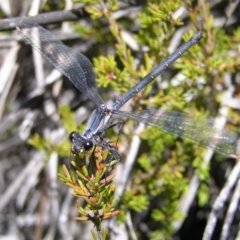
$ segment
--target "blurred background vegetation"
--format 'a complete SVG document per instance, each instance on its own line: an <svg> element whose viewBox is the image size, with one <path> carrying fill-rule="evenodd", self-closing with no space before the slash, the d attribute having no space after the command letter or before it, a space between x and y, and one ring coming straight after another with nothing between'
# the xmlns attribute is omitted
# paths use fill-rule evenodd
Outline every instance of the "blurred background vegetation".
<svg viewBox="0 0 240 240"><path fill-rule="evenodd" d="M7 236L11 239L91 239L90 231L94 224L73 220L78 214L74 198L70 191L58 178L58 172L62 173L62 164L70 165L70 145L67 134L76 130L82 132L89 117L95 106L79 92L49 64L34 54L12 27L11 23L25 20L29 23L37 22L45 27L75 51L80 51L92 61L100 93L109 107L120 97L184 42L189 40L197 31L203 31L203 39L188 51L172 66L122 108L127 111L140 111L149 107L159 109L174 110L187 113L200 119L207 117L218 118L223 112L224 127L239 134L240 114L239 94L240 78L239 72L240 54L239 1L204 0L194 1L187 0L181 1L119 1L113 0L97 1L83 0L67 1L62 0L48 1L10 1L1 1L0 39L1 53L0 146L1 155L0 208L0 239ZM211 152L183 139L178 138L154 128L143 128L138 123L129 120L125 122L121 130L117 148L122 157L115 167L115 184L118 197L120 201L116 207L120 212L116 217L103 222L103 228L110 229L109 234L111 239L221 239L237 239L239 224L239 208L234 193L238 192L237 175L226 193L222 208L217 210L216 223L212 228L212 234L204 235L213 206L236 166L237 161ZM118 129L107 132L107 136L114 143L117 139ZM227 210L235 203L235 210L229 215ZM127 179L123 187L122 179ZM80 200L79 204L84 206L84 202Z"/></svg>

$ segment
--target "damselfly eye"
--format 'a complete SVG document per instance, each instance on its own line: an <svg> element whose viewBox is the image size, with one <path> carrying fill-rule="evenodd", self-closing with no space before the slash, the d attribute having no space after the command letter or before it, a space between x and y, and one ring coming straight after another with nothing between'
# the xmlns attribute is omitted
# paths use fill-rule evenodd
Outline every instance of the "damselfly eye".
<svg viewBox="0 0 240 240"><path fill-rule="evenodd" d="M90 151L93 147L93 142L91 141L87 141L89 142L85 142L83 146L85 151Z"/></svg>
<svg viewBox="0 0 240 240"><path fill-rule="evenodd" d="M69 136L70 141L73 142L74 138L75 140L78 134L76 131L74 131L70 133Z"/></svg>

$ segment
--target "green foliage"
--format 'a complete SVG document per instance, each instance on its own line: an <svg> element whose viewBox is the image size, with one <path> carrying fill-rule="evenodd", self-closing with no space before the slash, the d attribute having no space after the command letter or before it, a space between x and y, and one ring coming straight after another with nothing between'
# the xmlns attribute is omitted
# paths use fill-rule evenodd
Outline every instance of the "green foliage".
<svg viewBox="0 0 240 240"><path fill-rule="evenodd" d="M124 79L128 79L129 78L129 74L127 70L125 70L121 71L117 66L117 62L115 60L114 56L107 56L109 57L100 56L99 58L95 58L94 60L95 72L99 77L98 79L100 88L101 87L106 87L108 86L115 89L118 91L124 89L126 92L128 88L129 90L129 86L124 87L124 83L125 85L126 83ZM122 83L122 86L120 87L119 83Z"/></svg>
<svg viewBox="0 0 240 240"><path fill-rule="evenodd" d="M45 151L49 157L50 154L50 151L52 151L50 141L47 139L42 138L38 135L40 134L35 134L29 141L28 139L28 143L37 149L41 150L45 150Z"/></svg>
<svg viewBox="0 0 240 240"><path fill-rule="evenodd" d="M199 206L204 206L209 202L210 196L209 186L204 182L203 181L200 185L198 192L198 200Z"/></svg>
<svg viewBox="0 0 240 240"><path fill-rule="evenodd" d="M139 19L142 25L138 35L136 36L139 42L140 43L145 45L149 47L150 49L149 53L155 56L155 63L165 58L168 54L166 44L169 44L169 39L174 32L176 27L184 24L178 19L174 19L173 14L180 6L181 1L153 1L146 4L145 11L142 11L139 15Z"/></svg>
<svg viewBox="0 0 240 240"><path fill-rule="evenodd" d="M113 166L117 163L117 160L114 160L114 155L111 163L106 163L109 156L108 150L96 147L89 152L83 152L79 154L74 154L74 158L71 164L73 168L68 170L64 164L63 169L64 173L59 174L60 178L66 185L74 190L73 195L80 199L84 199L87 204L84 208L78 203L77 205L80 216L75 218L76 220L83 221L92 221L98 232L101 232L101 226L103 219L106 219L118 214L119 211L114 209L117 202L114 198L115 188L114 184L112 182L114 175L112 171Z"/></svg>
<svg viewBox="0 0 240 240"><path fill-rule="evenodd" d="M170 22L175 25L182 25L182 22L178 19L174 19L173 15L174 13L180 6L181 1L172 1L164 2L166 3L160 1L160 3L156 2L151 2L147 3L147 6L145 11L144 11L140 14L140 18L142 25L143 28L147 28L153 24L158 24L162 22L167 23L165 22L170 23Z"/></svg>
<svg viewBox="0 0 240 240"><path fill-rule="evenodd" d="M181 219L184 217L180 211L178 210L176 210L178 203L178 199L171 198L169 199L165 199L162 206L158 209L155 209L153 210L151 215L154 220L162 225L161 230L160 228L152 233L152 235L151 239L168 239L169 235L171 235L172 231L173 231L173 227L172 223Z"/></svg>
<svg viewBox="0 0 240 240"><path fill-rule="evenodd" d="M142 212L140 211L146 210L146 209L149 204L149 200L146 196L142 195L138 195L134 194L133 193L129 191L125 191L122 201L124 202L122 203L127 203L129 209L131 209L137 212Z"/></svg>

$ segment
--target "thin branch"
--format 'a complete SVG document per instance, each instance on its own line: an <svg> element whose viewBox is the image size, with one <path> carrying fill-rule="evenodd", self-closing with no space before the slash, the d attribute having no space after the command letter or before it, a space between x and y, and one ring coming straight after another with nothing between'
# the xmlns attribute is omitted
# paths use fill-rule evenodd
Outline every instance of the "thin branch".
<svg viewBox="0 0 240 240"><path fill-rule="evenodd" d="M29 177L29 175L35 174L36 176L40 172L44 164L44 157L42 152L36 152L36 153L33 157L28 163L25 167L19 174L19 175L15 177L13 182L12 183L8 185L8 187L5 191L0 197L0 211L1 213L14 198L19 192L19 190L23 185L25 182Z"/></svg>
<svg viewBox="0 0 240 240"><path fill-rule="evenodd" d="M232 222L233 224L233 219L238 210L240 195L240 180L238 180L238 182L233 194L227 213L222 230L221 235L221 236L220 240L225 240L230 238L229 233L230 235L230 229Z"/></svg>
<svg viewBox="0 0 240 240"><path fill-rule="evenodd" d="M66 21L72 21L80 19L84 14L83 9L74 9L76 10L66 11L55 11L46 13L42 13L36 16L32 16L16 18L12 18L4 19L0 21L0 31L12 30L15 29L16 24L20 25L21 24L28 24L37 23L43 25L47 24L60 23Z"/></svg>
<svg viewBox="0 0 240 240"><path fill-rule="evenodd" d="M13 46L8 52L8 54L4 61L0 70L1 80L1 84L0 91L1 95L0 100L0 119L1 119L4 112L6 101L8 95L15 77L16 73L18 69L19 64L17 63L16 62L17 55L19 50L19 46Z"/></svg>
<svg viewBox="0 0 240 240"><path fill-rule="evenodd" d="M116 193L116 198L121 198L123 194L130 176L130 174L131 172L136 159L141 142L139 135L139 133L143 130L145 125L141 123L137 128L135 131L129 150L128 155L124 164L123 169L124 169L121 173L121 175L116 182L118 187Z"/></svg>
<svg viewBox="0 0 240 240"><path fill-rule="evenodd" d="M230 192L236 183L239 177L240 173L240 161L237 161L235 166L232 171L224 187L221 191L214 204L211 212L209 216L208 220L202 240L208 240L212 239L212 236L216 226L218 215L218 214L222 208L225 204L227 199L229 196Z"/></svg>

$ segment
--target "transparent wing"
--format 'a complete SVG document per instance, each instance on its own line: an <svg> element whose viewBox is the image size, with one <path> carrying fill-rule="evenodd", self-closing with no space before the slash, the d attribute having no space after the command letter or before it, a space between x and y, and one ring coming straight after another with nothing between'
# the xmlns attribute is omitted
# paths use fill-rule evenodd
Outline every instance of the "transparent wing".
<svg viewBox="0 0 240 240"><path fill-rule="evenodd" d="M36 23L32 25L24 25L20 27L15 27L24 40L32 46L36 50L46 59L58 70L64 75L73 83L76 88L84 94L95 103L99 106L104 106L105 104L100 96L97 91L97 86L95 80L95 74L94 74L91 62L83 54L79 53L76 58L69 47L65 45L58 39L48 31Z"/></svg>
<svg viewBox="0 0 240 240"><path fill-rule="evenodd" d="M180 137L188 139L194 142L203 147L212 149L217 152L221 154L235 158L239 158L237 157L240 156L240 152L238 144L238 137L236 133L226 130L224 130L213 127L215 121L208 119L201 119L198 117L193 117L186 114L175 111L167 111L148 110L136 113L132 113L121 111L114 111L115 114L136 120L136 121L141 122L147 125L155 127Z"/></svg>

